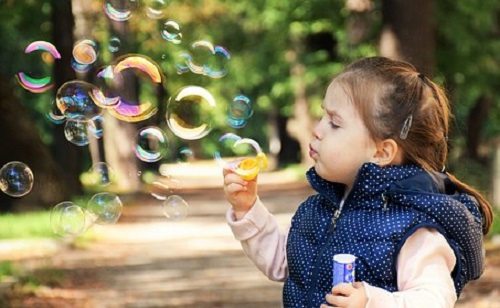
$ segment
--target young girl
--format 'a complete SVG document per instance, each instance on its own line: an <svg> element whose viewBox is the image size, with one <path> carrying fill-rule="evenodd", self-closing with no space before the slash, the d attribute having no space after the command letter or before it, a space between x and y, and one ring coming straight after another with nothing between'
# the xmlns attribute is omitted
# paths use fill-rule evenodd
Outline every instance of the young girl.
<svg viewBox="0 0 500 308"><path fill-rule="evenodd" d="M323 105L324 115L315 128L310 146L310 155L316 163L307 173L308 180L317 193L302 203L293 217L289 231L281 235L276 221L258 198L256 181L245 181L229 170L224 170L224 188L226 196L232 206L227 215L228 222L237 240L241 241L244 251L260 270L272 280L284 281L283 300L285 307L453 307L465 284L481 275L483 268L482 236L489 231L492 219L491 207L484 197L446 171L449 106L443 90L409 64L380 57L361 59L350 65L332 81L327 90ZM341 252L356 255L356 283L332 285L332 257Z"/></svg>

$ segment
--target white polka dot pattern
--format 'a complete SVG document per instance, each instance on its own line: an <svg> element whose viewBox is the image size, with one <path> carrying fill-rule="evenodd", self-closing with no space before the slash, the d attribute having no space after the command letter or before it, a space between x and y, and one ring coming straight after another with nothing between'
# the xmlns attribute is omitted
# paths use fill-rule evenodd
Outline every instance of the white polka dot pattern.
<svg viewBox="0 0 500 308"><path fill-rule="evenodd" d="M285 282L283 294L284 307L319 307L324 301L324 296L331 290L333 254L348 253L356 255L356 281L364 281L392 292L397 290L395 263L399 251L407 238L420 227L429 226L436 228L446 237L457 257L457 265L452 275L458 296L468 280L479 278L483 267L481 217L476 200L465 194L444 194L441 190L441 176L432 176L419 167L413 165L382 167L368 163L361 168L352 191L345 201L339 217L332 222L334 212L339 210L339 206L344 190L344 186L326 181L319 177L313 168L307 174L311 185L319 193L308 198L299 208L293 217L287 244L287 258L289 269L289 276ZM453 187L446 187L447 192L454 191ZM446 185L453 185L448 181Z"/></svg>

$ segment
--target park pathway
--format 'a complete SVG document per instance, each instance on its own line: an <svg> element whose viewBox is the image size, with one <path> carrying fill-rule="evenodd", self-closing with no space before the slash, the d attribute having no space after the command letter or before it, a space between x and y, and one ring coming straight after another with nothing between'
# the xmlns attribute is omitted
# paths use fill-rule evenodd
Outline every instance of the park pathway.
<svg viewBox="0 0 500 308"><path fill-rule="evenodd" d="M19 257L16 263L43 285L27 295L16 297L15 289L3 291L5 301L0 300L0 307L74 307L78 308L145 307L215 307L264 308L281 307L281 283L271 282L260 273L245 256L226 224L224 214L228 206L220 187L208 185L200 188L188 188L179 192L190 205L190 214L185 220L176 222L167 221L162 215L160 202L146 195L123 197L124 202L135 205L126 207L118 224L105 226L94 226L91 231L97 236L97 241L77 248L70 244L60 245L50 253ZM500 249L492 249L489 265L483 278L467 287L457 308L500 308ZM306 183L298 181L277 185L270 183L262 186L260 194L262 199L279 220L281 226L286 227L298 204L312 192Z"/></svg>

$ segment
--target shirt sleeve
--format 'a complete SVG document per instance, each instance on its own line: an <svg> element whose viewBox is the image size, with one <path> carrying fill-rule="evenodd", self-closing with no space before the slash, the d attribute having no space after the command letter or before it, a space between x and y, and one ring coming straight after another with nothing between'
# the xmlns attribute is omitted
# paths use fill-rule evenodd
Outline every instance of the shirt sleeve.
<svg viewBox="0 0 500 308"><path fill-rule="evenodd" d="M392 293L380 288L372 286L363 282L368 300L365 308L382 308L403 307L407 308L432 307L453 308L457 298L451 274L456 262L456 258L453 251L442 234L433 228L420 228L406 240L398 256L397 265L398 291Z"/></svg>
<svg viewBox="0 0 500 308"><path fill-rule="evenodd" d="M245 215L241 220L236 220L232 208L228 209L226 216L227 221L235 237L241 244L245 253L261 272L262 272L270 279L276 281L284 281L288 273L288 268L286 258L286 247L287 233L282 233L275 217L271 215L262 203L258 197L252 208Z"/></svg>

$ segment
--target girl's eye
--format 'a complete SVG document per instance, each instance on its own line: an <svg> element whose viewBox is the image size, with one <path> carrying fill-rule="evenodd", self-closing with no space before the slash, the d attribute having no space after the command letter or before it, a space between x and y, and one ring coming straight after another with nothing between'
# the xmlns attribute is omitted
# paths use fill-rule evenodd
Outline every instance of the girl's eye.
<svg viewBox="0 0 500 308"><path fill-rule="evenodd" d="M329 123L332 128L335 129L339 128L341 126L336 125L333 121L330 121Z"/></svg>

